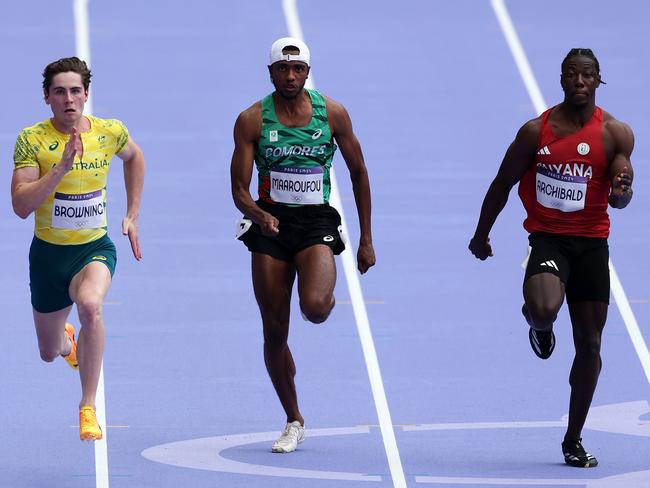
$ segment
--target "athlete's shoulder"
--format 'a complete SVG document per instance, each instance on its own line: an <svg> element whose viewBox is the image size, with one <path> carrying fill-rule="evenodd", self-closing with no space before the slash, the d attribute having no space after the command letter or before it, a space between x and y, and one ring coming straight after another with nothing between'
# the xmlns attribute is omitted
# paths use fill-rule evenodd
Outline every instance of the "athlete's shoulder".
<svg viewBox="0 0 650 488"><path fill-rule="evenodd" d="M606 111L601 108L603 120L603 124L606 128L611 129L617 130L632 131L631 127L626 123L620 120L615 117L610 113Z"/></svg>
<svg viewBox="0 0 650 488"><path fill-rule="evenodd" d="M629 153L631 153L634 146L634 134L632 128L626 123L614 117L612 114L601 109L603 116L603 138L606 148L612 143L617 147Z"/></svg>
<svg viewBox="0 0 650 488"><path fill-rule="evenodd" d="M130 136L129 132L125 124L120 119L108 119L91 116L85 116L90 120L92 129L91 130L100 137L100 141L105 140L108 134L107 142L109 145L113 141L115 154L120 153L125 147L129 140Z"/></svg>
<svg viewBox="0 0 650 488"><path fill-rule="evenodd" d="M47 119L28 127L23 128L18 135L16 145L25 147L27 146L31 147L33 152L38 152L40 144L55 131L51 123Z"/></svg>
<svg viewBox="0 0 650 488"><path fill-rule="evenodd" d="M28 166L33 167L38 166L37 158L45 140L47 139L48 135L53 129L48 119L37 123L32 126L24 128L19 132L14 148L14 159L15 169Z"/></svg>
<svg viewBox="0 0 650 488"><path fill-rule="evenodd" d="M127 130L125 124L121 120L112 118L103 118L87 115L86 117L90 120L92 125L94 129L98 130L102 130L110 132L117 133Z"/></svg>
<svg viewBox="0 0 650 488"><path fill-rule="evenodd" d="M43 136L54 130L48 118L31 126L23 128L19 133L19 137L28 138L32 136Z"/></svg>
<svg viewBox="0 0 650 488"><path fill-rule="evenodd" d="M538 141L541 132L542 124L542 115L535 118L529 120L522 125L519 130L516 137L518 140L528 142L536 145Z"/></svg>
<svg viewBox="0 0 650 488"><path fill-rule="evenodd" d="M262 100L258 100L239 114L238 119L249 119L257 117L261 117L262 111Z"/></svg>
<svg viewBox="0 0 650 488"><path fill-rule="evenodd" d="M333 110L340 110L345 111L345 108L342 103L339 102L328 96L314 90L314 92L318 94L324 101L327 107L328 111Z"/></svg>
<svg viewBox="0 0 650 488"><path fill-rule="evenodd" d="M256 143L259 139L260 134L262 130L262 100L255 102L255 103L240 113L237 118L234 125L234 137L236 145L243 144L249 144Z"/></svg>
<svg viewBox="0 0 650 488"><path fill-rule="evenodd" d="M235 127L246 132L252 131L259 132L262 126L262 100L258 100L239 114L235 123Z"/></svg>
<svg viewBox="0 0 650 488"><path fill-rule="evenodd" d="M350 117L348 112L344 105L328 96L320 94L325 102L327 116L333 126L336 127L338 121L346 123L349 123Z"/></svg>

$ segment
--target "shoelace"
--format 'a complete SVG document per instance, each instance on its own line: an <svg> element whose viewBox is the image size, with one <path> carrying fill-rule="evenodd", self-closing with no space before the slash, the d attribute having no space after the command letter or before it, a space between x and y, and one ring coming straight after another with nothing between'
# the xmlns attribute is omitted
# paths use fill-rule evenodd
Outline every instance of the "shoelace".
<svg viewBox="0 0 650 488"><path fill-rule="evenodd" d="M92 424L96 424L96 418L94 410L85 408L81 410L81 412L82 422Z"/></svg>
<svg viewBox="0 0 650 488"><path fill-rule="evenodd" d="M290 425L285 428L285 429L283 433L283 438L284 436L287 440L291 440L297 442L299 435L299 427L298 427L294 425Z"/></svg>
<svg viewBox="0 0 650 488"><path fill-rule="evenodd" d="M542 331L534 329L534 334L537 340L540 344L547 345L551 343L551 338L552 336L550 331Z"/></svg>
<svg viewBox="0 0 650 488"><path fill-rule="evenodd" d="M291 438L295 440L298 438L299 432L299 428L295 426L291 425L287 430L287 435L291 437Z"/></svg>
<svg viewBox="0 0 650 488"><path fill-rule="evenodd" d="M575 456L581 458L587 459L592 456L585 450L581 443L581 438L577 441L572 441L566 442L567 446L567 454ZM571 449L574 452L570 452Z"/></svg>

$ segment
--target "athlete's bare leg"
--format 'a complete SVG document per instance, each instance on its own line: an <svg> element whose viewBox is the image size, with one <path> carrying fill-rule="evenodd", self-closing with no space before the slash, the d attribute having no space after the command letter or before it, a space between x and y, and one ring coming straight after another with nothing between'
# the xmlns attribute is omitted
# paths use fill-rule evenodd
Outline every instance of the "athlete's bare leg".
<svg viewBox="0 0 650 488"><path fill-rule="evenodd" d="M296 368L287 342L289 329L290 308L291 294L296 272L293 264L259 253L252 253L252 270L254 291L263 321L264 345L264 357L267 370L287 417L287 423L297 420L304 425L304 420L299 410L294 379L296 372Z"/></svg>
<svg viewBox="0 0 650 488"><path fill-rule="evenodd" d="M51 362L59 356L65 356L69 354L71 349L71 344L65 332L65 323L71 309L71 305L65 308L51 313L40 313L33 309L33 314L39 349L42 360L47 362Z"/></svg>
<svg viewBox="0 0 650 488"><path fill-rule="evenodd" d="M581 434L596 387L602 364L600 354L601 338L603 329L607 318L608 304L603 302L586 301L569 304L569 311L572 324L574 343L576 352L569 379L571 387L568 428L564 440L580 440Z"/></svg>
<svg viewBox="0 0 650 488"><path fill-rule="evenodd" d="M104 348L104 326L102 314L103 301L111 283L111 275L109 269L103 264L99 262L91 262L75 275L69 287L69 293L71 298L76 304L81 326L77 341L77 354L82 390L82 396L79 406L90 406L95 407L95 398L100 374Z"/></svg>
<svg viewBox="0 0 650 488"><path fill-rule="evenodd" d="M564 300L565 294L565 286L556 275L549 273L540 273L532 276L525 281L523 285L523 294L528 315L535 329L543 331L551 329Z"/></svg>
<svg viewBox="0 0 650 488"><path fill-rule="evenodd" d="M298 288L301 310L308 320L314 323L321 323L326 320L335 304L333 293L336 280L336 268L333 253L329 246L318 244L304 249L295 256L295 260L298 277Z"/></svg>

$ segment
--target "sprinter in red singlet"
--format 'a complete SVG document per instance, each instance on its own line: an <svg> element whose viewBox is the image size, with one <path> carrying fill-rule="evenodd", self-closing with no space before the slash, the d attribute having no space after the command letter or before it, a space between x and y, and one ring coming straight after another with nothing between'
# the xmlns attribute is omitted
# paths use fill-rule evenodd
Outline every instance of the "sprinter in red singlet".
<svg viewBox="0 0 650 488"><path fill-rule="evenodd" d="M549 358L555 346L553 323L566 296L572 326L576 353L569 379L571 390L568 426L562 445L565 463L578 467L595 467L598 463L594 456L585 451L581 443L581 434L596 386L601 367L600 349L601 337L606 320L610 293L608 237L610 228L607 207L625 208L631 200L633 171L630 159L634 144L634 136L630 127L595 105L595 92L602 82L598 60L590 49L572 49L562 63L560 80L564 95L564 101L522 126L506 153L498 172L485 196L476 230L469 244L470 251L481 261L492 255L489 233L508 198L511 188L519 181L519 195L528 214L523 226L528 232L531 249L523 285L524 304L521 310L529 326L529 340L536 355L543 359Z"/></svg>

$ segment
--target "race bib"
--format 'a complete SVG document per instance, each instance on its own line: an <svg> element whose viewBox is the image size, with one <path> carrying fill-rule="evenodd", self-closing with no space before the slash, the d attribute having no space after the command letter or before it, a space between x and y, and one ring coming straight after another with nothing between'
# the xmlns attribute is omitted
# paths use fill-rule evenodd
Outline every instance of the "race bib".
<svg viewBox="0 0 650 488"><path fill-rule="evenodd" d="M538 166L536 176L536 194L538 203L545 207L559 210L563 212L575 212L583 209L585 205L588 177L582 176L561 175Z"/></svg>
<svg viewBox="0 0 650 488"><path fill-rule="evenodd" d="M105 226L105 206L102 196L102 190L98 190L94 192L83 194L73 194L55 193L52 212L52 227L73 230L95 228L99 228Z"/></svg>
<svg viewBox="0 0 650 488"><path fill-rule="evenodd" d="M270 176L270 192L271 198L274 202L292 204L324 204L323 189L323 167L301 168L276 166L271 169Z"/></svg>

